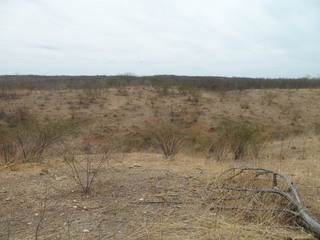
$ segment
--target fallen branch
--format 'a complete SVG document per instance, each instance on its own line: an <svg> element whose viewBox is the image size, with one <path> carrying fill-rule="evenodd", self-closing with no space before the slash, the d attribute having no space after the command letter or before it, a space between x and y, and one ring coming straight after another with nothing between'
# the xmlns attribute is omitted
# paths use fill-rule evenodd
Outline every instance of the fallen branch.
<svg viewBox="0 0 320 240"><path fill-rule="evenodd" d="M275 212L286 212L296 216L299 215L295 212L284 208L253 208L235 207L218 206L214 206L209 209L210 210L237 210L254 211L252 212L257 211L266 212L270 211Z"/></svg>
<svg viewBox="0 0 320 240"><path fill-rule="evenodd" d="M13 166L19 163L15 162L14 163L8 164L2 167L0 167L0 171L4 170Z"/></svg>
<svg viewBox="0 0 320 240"><path fill-rule="evenodd" d="M262 168L254 167L242 167L238 168L232 168L225 171L221 174L219 178L219 182L222 183L221 189L228 191L242 192L246 192L250 194L250 196L255 196L258 194L275 194L280 196L288 202L290 209L276 208L269 208L269 212L273 210L278 211L288 212L296 216L301 220L302 225L312 233L316 238L320 239L320 224L307 214L303 207L297 191L288 177L280 173L270 170ZM256 184L261 176L270 176L270 180L272 184L270 188L266 187L257 187ZM236 178L244 175L246 173L254 173L253 181L250 186L245 186L246 181L244 180L237 183ZM236 207L217 206L212 208L233 209L240 209L252 211L264 211L268 209L254 207L252 208ZM284 183L286 189L281 189L280 182ZM235 184L237 186L231 186Z"/></svg>
<svg viewBox="0 0 320 240"><path fill-rule="evenodd" d="M176 205L185 204L188 202L176 201L140 201L136 202L131 202L131 204L143 205L146 204L146 205L153 204L165 204L172 205L170 204Z"/></svg>

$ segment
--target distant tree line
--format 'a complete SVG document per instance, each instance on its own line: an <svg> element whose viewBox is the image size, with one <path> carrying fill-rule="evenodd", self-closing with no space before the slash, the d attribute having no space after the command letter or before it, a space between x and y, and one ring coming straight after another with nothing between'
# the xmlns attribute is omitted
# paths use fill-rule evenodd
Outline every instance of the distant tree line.
<svg viewBox="0 0 320 240"><path fill-rule="evenodd" d="M271 78L256 78L234 77L227 77L211 76L206 77L200 76L186 76L166 75L144 76L140 77L128 74L123 75L109 76L98 75L96 76L50 76L28 75L4 75L0 76L0 89L3 90L17 89L38 90L78 89L85 88L101 88L127 86L142 85L150 85L155 86L159 85L176 86L196 86L203 89L212 90L231 90L254 89L269 89L274 88L287 89L310 88L316 88L320 87L320 78L311 78L307 77L301 78Z"/></svg>

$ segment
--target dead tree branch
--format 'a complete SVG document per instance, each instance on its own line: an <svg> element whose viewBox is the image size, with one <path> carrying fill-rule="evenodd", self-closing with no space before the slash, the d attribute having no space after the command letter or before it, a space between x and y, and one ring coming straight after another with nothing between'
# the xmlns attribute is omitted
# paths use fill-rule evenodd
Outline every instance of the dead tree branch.
<svg viewBox="0 0 320 240"><path fill-rule="evenodd" d="M280 173L267 169L255 167L242 167L238 168L230 168L222 173L219 178L219 188L229 192L247 193L249 196L254 197L258 195L269 194L273 194L278 195L285 199L289 208L269 208L269 211L275 210L278 211L288 212L296 216L301 221L302 225L312 233L315 237L320 239L320 224L313 219L305 210L303 207L298 193L290 179L286 176ZM238 207L219 206L217 207L213 207L213 209L221 208L226 209L244 209L250 211L263 211L267 209L256 206L248 208Z"/></svg>

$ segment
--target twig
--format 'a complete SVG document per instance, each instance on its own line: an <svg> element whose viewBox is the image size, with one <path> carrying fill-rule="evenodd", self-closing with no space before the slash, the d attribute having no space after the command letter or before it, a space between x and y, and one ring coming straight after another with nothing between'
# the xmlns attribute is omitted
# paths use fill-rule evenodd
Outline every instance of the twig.
<svg viewBox="0 0 320 240"><path fill-rule="evenodd" d="M9 168L15 165L16 164L18 163L16 162L9 164L4 166L0 168L0 172L1 171L5 169Z"/></svg>
<svg viewBox="0 0 320 240"><path fill-rule="evenodd" d="M45 192L45 196L43 206L40 212L39 221L36 228L36 234L35 239L37 240L38 238L39 233L42 223L43 223L46 210L47 204L47 196L48 192L47 185L47 181L46 183Z"/></svg>
<svg viewBox="0 0 320 240"><path fill-rule="evenodd" d="M71 240L70 229L70 220L68 220L67 223L67 230L68 240Z"/></svg>
<svg viewBox="0 0 320 240"><path fill-rule="evenodd" d="M7 225L8 231L7 236L7 240L10 240L11 230L10 226L10 222L8 218L6 218Z"/></svg>
<svg viewBox="0 0 320 240"><path fill-rule="evenodd" d="M146 204L146 205L151 204L169 204L167 205L174 204L178 204L176 205L181 204L192 203L194 202L190 202L174 201L140 201L138 202L131 202L131 204L143 205Z"/></svg>

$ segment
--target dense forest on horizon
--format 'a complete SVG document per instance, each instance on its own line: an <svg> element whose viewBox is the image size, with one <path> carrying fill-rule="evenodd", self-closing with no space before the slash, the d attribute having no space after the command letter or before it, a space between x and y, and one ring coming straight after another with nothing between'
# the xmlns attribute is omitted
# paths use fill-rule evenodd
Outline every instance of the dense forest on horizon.
<svg viewBox="0 0 320 240"><path fill-rule="evenodd" d="M309 88L316 88L320 87L320 78L310 78L306 77L300 78L257 78L235 77L209 76L187 76L165 75L143 76L136 76L128 74L109 76L104 75L90 76L52 76L30 75L4 75L0 76L0 88L3 90L17 89L38 90L70 89L91 88L101 88L127 86L143 85L160 86L194 86L208 90L230 90L253 89L268 89L275 88L286 89Z"/></svg>

